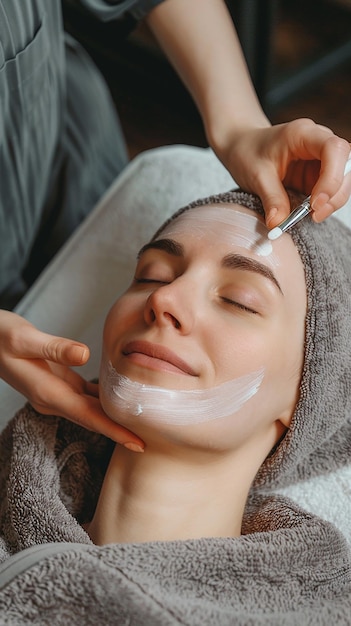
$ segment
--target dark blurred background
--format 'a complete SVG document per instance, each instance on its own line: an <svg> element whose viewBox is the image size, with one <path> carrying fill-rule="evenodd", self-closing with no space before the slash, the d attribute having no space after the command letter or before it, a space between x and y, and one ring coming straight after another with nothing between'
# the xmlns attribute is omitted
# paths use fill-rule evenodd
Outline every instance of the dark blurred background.
<svg viewBox="0 0 351 626"><path fill-rule="evenodd" d="M227 4L237 29L255 87L263 107L273 123L283 122L299 117L308 117L328 126L336 133L351 141L351 0L228 0ZM119 113L131 158L146 149L172 144L182 143L198 146L207 146L200 117L190 97L145 27L128 19L113 23L100 23L88 14L74 7L69 0L63 0L65 29L80 41L93 58L104 75Z"/></svg>

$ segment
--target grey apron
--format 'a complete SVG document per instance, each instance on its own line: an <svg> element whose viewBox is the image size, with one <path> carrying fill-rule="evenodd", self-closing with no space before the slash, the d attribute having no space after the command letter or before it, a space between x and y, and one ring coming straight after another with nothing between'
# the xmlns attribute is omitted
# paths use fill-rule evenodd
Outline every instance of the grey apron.
<svg viewBox="0 0 351 626"><path fill-rule="evenodd" d="M61 0L0 0L0 308L11 308L52 256L91 209L128 161L126 148L115 109L107 88L99 72L81 46L62 32Z"/></svg>

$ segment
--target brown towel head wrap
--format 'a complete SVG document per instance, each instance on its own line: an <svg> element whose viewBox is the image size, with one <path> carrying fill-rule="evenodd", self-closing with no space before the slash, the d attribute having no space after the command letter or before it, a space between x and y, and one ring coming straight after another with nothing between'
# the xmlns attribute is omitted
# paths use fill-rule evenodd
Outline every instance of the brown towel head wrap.
<svg viewBox="0 0 351 626"><path fill-rule="evenodd" d="M288 431L281 442L266 460L257 474L253 487L275 488L335 470L340 466L351 462L351 230L333 217L320 224L316 224L308 217L289 231L304 265L307 293L307 308L304 364L300 387L300 396ZM198 200L179 210L156 232L154 239L164 229L165 225L185 211L202 205L224 203L236 203L264 215L262 204L257 196L238 190L228 192ZM292 210L303 198L289 191Z"/></svg>

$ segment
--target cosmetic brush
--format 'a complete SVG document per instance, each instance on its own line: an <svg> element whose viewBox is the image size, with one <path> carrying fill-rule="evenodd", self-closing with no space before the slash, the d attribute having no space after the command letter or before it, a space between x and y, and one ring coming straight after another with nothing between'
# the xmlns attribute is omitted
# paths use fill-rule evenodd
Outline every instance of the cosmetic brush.
<svg viewBox="0 0 351 626"><path fill-rule="evenodd" d="M274 240L281 236L285 232L296 224L300 221L305 217L310 214L311 210L311 206L310 202L311 196L308 196L303 202L290 213L290 215L277 226L268 232L268 237L270 240ZM345 177L351 170L351 154L346 164L344 172Z"/></svg>

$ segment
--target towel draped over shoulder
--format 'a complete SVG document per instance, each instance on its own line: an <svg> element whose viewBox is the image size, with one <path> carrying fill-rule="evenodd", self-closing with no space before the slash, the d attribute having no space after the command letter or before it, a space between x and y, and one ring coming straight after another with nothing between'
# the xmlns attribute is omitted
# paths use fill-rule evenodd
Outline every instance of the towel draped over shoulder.
<svg viewBox="0 0 351 626"><path fill-rule="evenodd" d="M252 495L247 506L242 536L238 538L203 538L196 540L94 546L82 525L92 516L114 443L104 437L87 431L60 418L42 416L27 404L9 424L0 438L1 473L0 478L0 561L11 562L11 556L34 545L55 542L70 542L60 553L44 558L3 586L0 579L0 624L65 624L69 623L161 626L184 624L191 626L279 624L348 624L351 610L351 564L349 548L342 534L332 525L300 509L289 499L275 495Z"/></svg>

